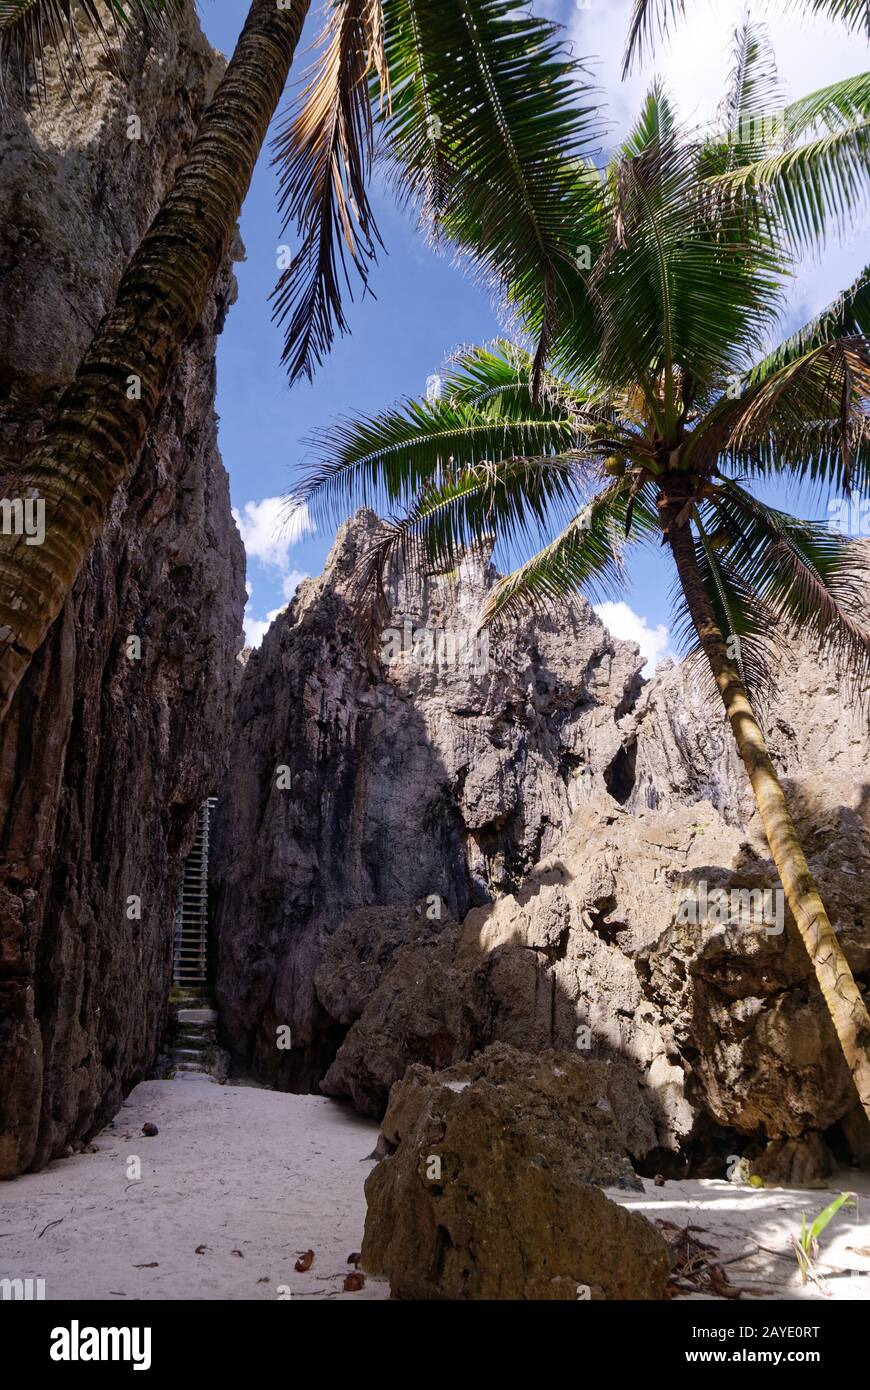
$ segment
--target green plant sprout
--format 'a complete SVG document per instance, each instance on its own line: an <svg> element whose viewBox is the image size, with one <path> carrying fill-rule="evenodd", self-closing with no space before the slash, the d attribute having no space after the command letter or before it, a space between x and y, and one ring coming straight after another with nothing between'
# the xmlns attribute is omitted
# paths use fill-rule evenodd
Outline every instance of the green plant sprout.
<svg viewBox="0 0 870 1390"><path fill-rule="evenodd" d="M857 1210L858 1204L856 1194L849 1192L843 1192L816 1216L810 1227L807 1223L806 1214L802 1214L801 1236L799 1241L795 1236L791 1237L801 1276L801 1284L806 1284L808 1274L815 1279L815 1262L818 1256L819 1238L826 1227L841 1208L850 1202Z"/></svg>

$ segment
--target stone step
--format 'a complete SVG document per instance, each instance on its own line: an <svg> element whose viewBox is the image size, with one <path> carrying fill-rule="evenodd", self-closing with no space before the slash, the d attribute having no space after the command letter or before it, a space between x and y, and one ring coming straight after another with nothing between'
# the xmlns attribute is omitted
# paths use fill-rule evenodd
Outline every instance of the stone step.
<svg viewBox="0 0 870 1390"><path fill-rule="evenodd" d="M176 1013L176 1020L178 1024L217 1024L218 1016L216 1009L202 1007L204 1008L179 1008Z"/></svg>
<svg viewBox="0 0 870 1390"><path fill-rule="evenodd" d="M216 1039L216 1029L212 1026L205 1026L198 1028L193 1025L187 1025L175 1031L173 1042L177 1045L196 1045L213 1043Z"/></svg>

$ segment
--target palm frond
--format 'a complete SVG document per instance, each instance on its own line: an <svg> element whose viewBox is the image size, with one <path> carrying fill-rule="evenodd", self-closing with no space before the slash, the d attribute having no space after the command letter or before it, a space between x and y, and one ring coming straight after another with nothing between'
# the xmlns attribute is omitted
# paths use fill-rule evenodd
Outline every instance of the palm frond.
<svg viewBox="0 0 870 1390"><path fill-rule="evenodd" d="M841 679L865 702L870 694L870 632L865 619L870 582L870 545L844 537L832 526L800 519L768 506L731 480L703 505L714 516L725 538L720 562L738 571L743 584L755 595L769 616L765 626L757 618L756 629L770 641L789 633L800 637L833 663Z"/></svg>
<svg viewBox="0 0 870 1390"><path fill-rule="evenodd" d="M489 460L540 458L567 452L581 445L576 418L568 412L554 412L549 418L538 409L524 416L514 410L509 417L491 409L485 411L463 400L446 398L432 401L407 400L373 417L344 416L310 439L316 459L294 496L312 506L315 513L329 519L356 504L379 509L410 506L424 486L435 486L458 469L486 466Z"/></svg>
<svg viewBox="0 0 870 1390"><path fill-rule="evenodd" d="M656 26L660 36L666 34L670 25L677 17L685 14L685 0L634 0L634 4L627 39L622 72L623 79L627 78L636 59L651 52L653 44L653 31Z"/></svg>
<svg viewBox="0 0 870 1390"><path fill-rule="evenodd" d="M685 0L634 0L623 66L623 80L628 76L636 59L651 53L653 45L653 31L657 27L660 35L666 34L671 23L686 12ZM863 31L870 39L870 6L866 0L792 0L791 8L804 9L814 14L842 21L852 31Z"/></svg>
<svg viewBox="0 0 870 1390"><path fill-rule="evenodd" d="M857 500L851 504L848 495L842 446L843 426L840 418L766 431L723 450L718 459L720 470L727 475L748 480L777 478L787 486L811 485L819 499L827 499L832 514L861 505ZM848 429L847 448L849 487L862 496L870 494L870 422L862 416Z"/></svg>
<svg viewBox="0 0 870 1390"><path fill-rule="evenodd" d="M35 69L37 94L44 99L46 95L45 60L51 54L56 58L62 80L71 94L74 80L82 85L86 79L85 59L81 39L81 21L100 39L104 51L108 50L109 39L125 28L142 27L153 31L161 25L172 11L180 11L183 0L75 0L0 0L0 107L4 104L9 76L16 73L19 85L26 85L28 70Z"/></svg>
<svg viewBox="0 0 870 1390"><path fill-rule="evenodd" d="M384 51L382 0L343 0L331 10L319 42L323 50L303 90L299 108L291 110L273 142L274 162L279 168L280 208L284 216L283 231L295 225L301 238L300 247L282 273L273 294L273 319L287 325L282 360L287 366L291 382L305 374L309 379L332 345L336 332L345 334L348 326L342 302L343 283L351 290L349 271L352 265L364 290L381 240L367 190L374 149L369 73L375 74L383 101L389 99L389 75Z"/></svg>
<svg viewBox="0 0 870 1390"><path fill-rule="evenodd" d="M579 593L594 599L610 597L619 592L624 584L624 555L628 545L639 539L657 535L660 529L654 504L646 491L638 492L633 499L636 525L631 543L625 539L625 516L631 499L630 479L621 479L598 492L552 541L513 572L499 581L488 596L481 619L481 626L513 623L531 609L546 610Z"/></svg>
<svg viewBox="0 0 870 1390"><path fill-rule="evenodd" d="M781 89L775 57L766 26L750 21L748 16L733 34L732 64L727 93L720 107L719 115L728 145L729 168L764 157L775 128L769 114L781 106Z"/></svg>
<svg viewBox="0 0 870 1390"><path fill-rule="evenodd" d="M847 77L813 92L788 104L783 113L783 123L791 140L810 132L831 131L846 129L865 118L870 110L870 73L864 72Z"/></svg>
<svg viewBox="0 0 870 1390"><path fill-rule="evenodd" d="M850 299L849 295L762 361L747 377L735 398L723 394L697 426L683 452L682 467L705 471L715 466L746 474L789 474L832 485L848 492L853 477L860 487L866 477L870 386L870 348L862 332L830 339L826 335L840 325L859 326L867 309L861 288Z"/></svg>
<svg viewBox="0 0 870 1390"><path fill-rule="evenodd" d="M384 122L384 153L399 190L416 205L425 223L451 243L479 274L512 299L537 345L532 364L532 395L537 396L548 351L562 313L571 311L574 301L566 296L583 282L576 264L578 229L589 228L592 198L584 160L598 134L597 110L580 64L565 50L559 26L537 19L508 0L383 0L393 97L391 114Z"/></svg>
<svg viewBox="0 0 870 1390"><path fill-rule="evenodd" d="M612 235L590 278L601 326L598 377L614 386L657 378L661 381L661 433L672 438L682 406L678 393L689 375L701 387L730 375L758 348L781 301L781 258L754 218L706 198L698 167L705 150L678 128L662 88L656 83L647 97L644 112L608 182Z"/></svg>
<svg viewBox="0 0 870 1390"><path fill-rule="evenodd" d="M782 131L781 148L710 176L707 183L712 193L729 201L737 197L756 201L771 228L777 228L795 248L818 245L832 228L841 231L867 206L870 163L870 74L863 74L837 83L785 108L780 115L769 117L771 127Z"/></svg>
<svg viewBox="0 0 870 1390"><path fill-rule="evenodd" d="M809 9L811 13L841 21L853 32L863 31L870 39L870 7L865 0L791 0L791 8Z"/></svg>
<svg viewBox="0 0 870 1390"><path fill-rule="evenodd" d="M753 368L747 377L746 384L751 387L761 384L779 370L821 346L842 339L863 337L870 346L870 266L867 266L849 288L844 291L826 308L786 339Z"/></svg>
<svg viewBox="0 0 870 1390"><path fill-rule="evenodd" d="M840 418L841 485L848 493L852 475L851 445L853 434L864 435L868 422L867 405L870 398L870 349L864 337L850 337L821 344L772 372L746 393L744 408L734 421L729 441L738 450L750 440L780 430L794 430L803 425Z"/></svg>
<svg viewBox="0 0 870 1390"><path fill-rule="evenodd" d="M442 381L445 396L455 402L465 402L492 415L522 420L535 414L542 419L575 419L578 441L596 427L612 420L613 402L607 392L583 389L549 372L544 372L537 402L532 398L533 358L529 352L507 339L498 339L490 344L459 350L452 355L444 370Z"/></svg>

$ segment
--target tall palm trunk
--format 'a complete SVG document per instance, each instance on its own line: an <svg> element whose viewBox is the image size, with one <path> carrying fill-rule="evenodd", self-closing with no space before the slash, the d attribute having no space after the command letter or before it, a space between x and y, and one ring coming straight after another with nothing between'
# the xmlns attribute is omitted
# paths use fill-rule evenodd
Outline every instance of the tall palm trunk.
<svg viewBox="0 0 870 1390"><path fill-rule="evenodd" d="M271 119L286 81L310 0L286 0L281 9L275 0L253 0L232 60L200 124L185 165L120 282L114 307L103 321L69 388L65 391L41 441L25 457L13 481L17 496L45 499L45 540L39 545L26 544L28 537L0 535L0 719L5 715L18 684L61 609L92 546L106 522L116 489L129 477L186 339L200 321L213 281L226 252Z"/></svg>
<svg viewBox="0 0 870 1390"><path fill-rule="evenodd" d="M738 669L729 657L726 644L700 577L690 525L672 522L668 534L688 610L719 689L734 736L754 794L772 856L790 908L811 961L864 1110L870 1120L870 1016L826 912L788 810L785 797Z"/></svg>

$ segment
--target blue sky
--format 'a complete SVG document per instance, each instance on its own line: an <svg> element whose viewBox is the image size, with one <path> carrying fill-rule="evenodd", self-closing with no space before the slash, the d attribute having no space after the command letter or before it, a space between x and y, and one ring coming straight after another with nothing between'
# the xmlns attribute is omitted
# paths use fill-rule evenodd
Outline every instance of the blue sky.
<svg viewBox="0 0 870 1390"><path fill-rule="evenodd" d="M286 603L300 577L319 573L334 536L323 531L297 538L282 525L282 497L292 486L306 457L305 437L345 411L373 411L404 395L418 395L452 347L489 338L498 330L496 314L487 296L444 256L437 256L386 193L376 188L373 199L386 249L371 280L376 294L349 306L352 335L339 340L315 379L289 388L280 363L282 332L272 323L268 296L277 278L277 248L293 239L281 234L276 197L276 177L267 148L261 157L240 222L247 259L237 267L240 298L230 313L218 348L218 402L221 447L248 556L249 605L246 616L247 640L259 641L271 615ZM691 16L626 85L618 73L632 0L533 0L532 11L563 22L579 56L587 58L614 136L626 129L654 72L664 76L686 121L710 118L724 88L731 32L745 10L742 0L695 0ZM752 16L769 22L785 87L793 97L867 67L867 47L840 26L808 19L780 0L752 6ZM617 634L639 641L650 659L668 650L669 575L658 556L641 555L631 565L626 603L607 610L604 618ZM809 317L852 281L866 262L867 236L863 233L805 266L792 295L788 328ZM200 17L210 41L226 55L232 51L246 8L244 0L200 0ZM303 42L313 43L323 11L323 0L315 0ZM296 80L311 59L306 54L295 65Z"/></svg>

